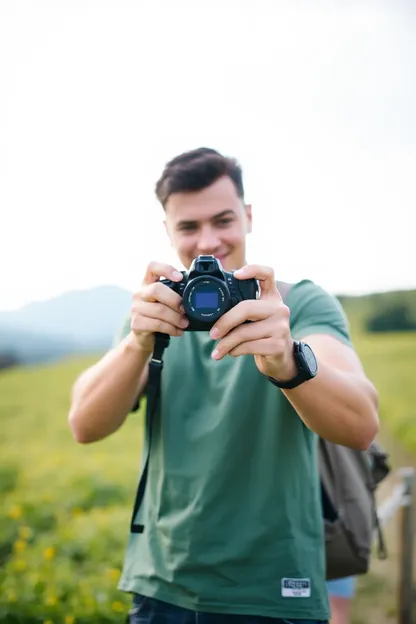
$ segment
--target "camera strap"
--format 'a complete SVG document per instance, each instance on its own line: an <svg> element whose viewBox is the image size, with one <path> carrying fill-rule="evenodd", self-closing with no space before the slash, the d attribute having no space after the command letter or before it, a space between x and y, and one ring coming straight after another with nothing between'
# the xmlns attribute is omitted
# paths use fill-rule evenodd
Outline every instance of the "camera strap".
<svg viewBox="0 0 416 624"><path fill-rule="evenodd" d="M160 399L161 375L163 367L163 356L164 350L168 347L170 340L170 336L166 334L156 333L155 338L153 354L149 363L148 378L146 389L147 400L146 413L147 448L146 457L142 473L137 490L134 505L130 528L132 533L144 533L144 525L134 523L138 511L144 497L149 465L153 422L157 404Z"/></svg>

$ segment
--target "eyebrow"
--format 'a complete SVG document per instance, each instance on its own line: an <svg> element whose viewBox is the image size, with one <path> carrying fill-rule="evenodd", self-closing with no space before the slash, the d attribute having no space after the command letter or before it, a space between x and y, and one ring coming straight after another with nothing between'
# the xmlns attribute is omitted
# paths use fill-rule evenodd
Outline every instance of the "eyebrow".
<svg viewBox="0 0 416 624"><path fill-rule="evenodd" d="M227 209L215 215L211 218L211 221L214 221L218 219L223 218L227 216L234 216L235 212L231 209ZM177 227L189 226L193 226L199 223L195 220L182 220L178 222Z"/></svg>

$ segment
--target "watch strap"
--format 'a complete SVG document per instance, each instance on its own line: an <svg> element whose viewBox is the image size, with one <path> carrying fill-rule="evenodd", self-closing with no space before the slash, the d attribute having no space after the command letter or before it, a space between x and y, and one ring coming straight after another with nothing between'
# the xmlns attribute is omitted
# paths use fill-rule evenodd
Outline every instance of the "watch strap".
<svg viewBox="0 0 416 624"><path fill-rule="evenodd" d="M274 385L280 388L285 389L292 389L300 385L306 381L314 377L316 373L312 374L310 370L307 370L301 366L299 359L299 355L301 347L301 342L294 340L293 345L294 358L295 362L298 372L292 379L284 381L277 380L273 378L268 376L269 381Z"/></svg>

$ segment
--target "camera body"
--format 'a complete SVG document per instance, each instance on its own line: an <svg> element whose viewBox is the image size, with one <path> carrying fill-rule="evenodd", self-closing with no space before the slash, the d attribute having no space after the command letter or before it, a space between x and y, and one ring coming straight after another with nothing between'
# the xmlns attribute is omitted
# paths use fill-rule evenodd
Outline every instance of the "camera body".
<svg viewBox="0 0 416 624"><path fill-rule="evenodd" d="M212 255L201 255L194 259L188 272L182 271L183 279L180 283L165 279L159 280L181 296L185 314L189 321L186 331L209 331L215 323L223 314L231 309L241 301L258 298L260 290L256 279L239 280L234 277L233 272L228 272L224 270L219 260Z"/></svg>

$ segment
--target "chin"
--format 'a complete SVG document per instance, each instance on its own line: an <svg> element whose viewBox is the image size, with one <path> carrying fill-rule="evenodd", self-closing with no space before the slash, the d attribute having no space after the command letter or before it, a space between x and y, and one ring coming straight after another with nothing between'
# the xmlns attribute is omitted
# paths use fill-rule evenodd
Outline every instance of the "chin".
<svg viewBox="0 0 416 624"><path fill-rule="evenodd" d="M229 272L234 270L238 268L232 258L231 255L228 254L224 256L216 256L219 260L220 261L223 268L225 270Z"/></svg>
<svg viewBox="0 0 416 624"><path fill-rule="evenodd" d="M223 260L221 257L219 258L224 269L229 272L239 269L244 266L245 262L241 260L231 256L231 254L227 254L227 255L223 257Z"/></svg>

